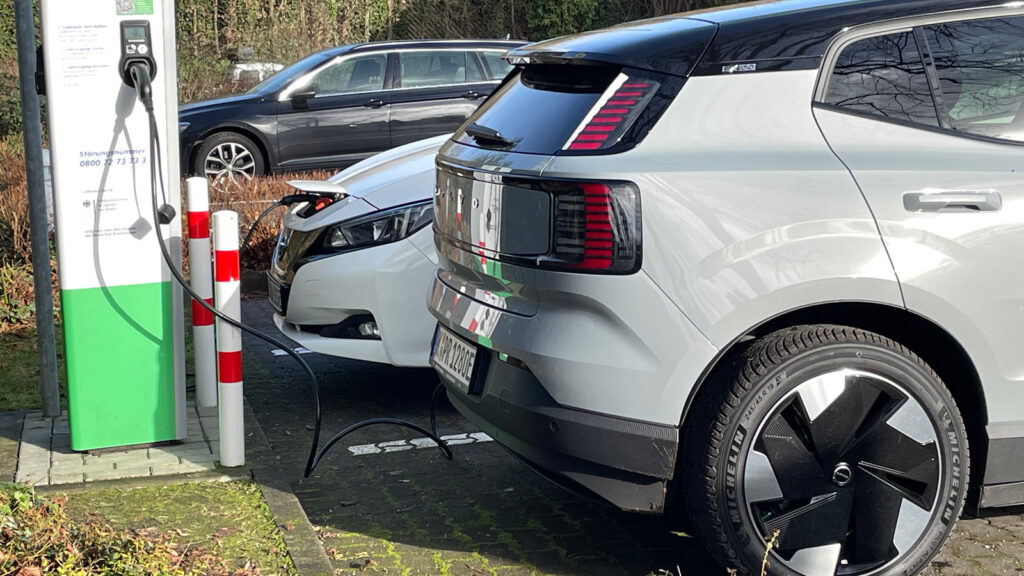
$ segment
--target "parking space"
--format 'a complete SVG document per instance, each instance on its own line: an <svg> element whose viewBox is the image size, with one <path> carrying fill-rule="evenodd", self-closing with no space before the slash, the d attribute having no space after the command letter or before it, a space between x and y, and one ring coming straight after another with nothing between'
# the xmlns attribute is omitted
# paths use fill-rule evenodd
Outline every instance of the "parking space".
<svg viewBox="0 0 1024 576"><path fill-rule="evenodd" d="M460 435L450 463L435 449L422 447L419 434L396 427L371 427L347 437L324 459L310 479L301 478L312 435L313 403L304 375L291 358L273 353L273 347L246 337L246 396L272 446L282 474L289 480L339 573L484 575L645 575L676 574L710 576L722 573L695 539L687 536L688 527L662 518L626 514L566 492L543 480L467 422L446 401L439 402L438 423L442 435ZM438 380L430 370L406 369L304 354L322 380L324 440L357 420L380 416L404 418L428 426L430 397ZM1024 571L1024 517L1019 509L1002 514L964 520L931 568L934 574L1010 575ZM270 309L264 299L244 301L243 319L270 332Z"/></svg>
<svg viewBox="0 0 1024 576"><path fill-rule="evenodd" d="M461 435L450 463L435 449L416 449L417 433L394 427L376 427L358 431L338 444L308 480L301 478L312 435L313 405L306 380L292 358L274 355L271 347L251 338L246 338L246 396L277 456L281 472L288 478L313 524L320 530L325 547L336 568L351 572L372 568L387 574L551 574L606 575L675 573L678 565L685 574L713 575L721 573L699 545L685 534L686 526L673 526L661 518L625 514L563 491L538 476L473 427L444 401L439 402L438 424L441 435ZM306 358L322 378L324 441L343 427L365 418L384 416L408 419L429 426L429 402L437 380L431 370L403 369L307 354ZM270 308L263 299L244 302L243 318L268 331Z"/></svg>

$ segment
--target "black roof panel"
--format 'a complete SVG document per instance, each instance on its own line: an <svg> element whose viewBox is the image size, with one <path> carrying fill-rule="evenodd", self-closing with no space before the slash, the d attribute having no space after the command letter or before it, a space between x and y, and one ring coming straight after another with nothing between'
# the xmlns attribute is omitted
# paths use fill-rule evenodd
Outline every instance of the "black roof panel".
<svg viewBox="0 0 1024 576"><path fill-rule="evenodd" d="M1001 5L1000 0L778 0L764 1L635 21L605 29L539 42L511 50L507 56L528 58L532 61L557 61L602 62L655 70L680 75L722 73L723 67L733 64L758 62L757 71L780 69L805 69L817 67L831 39L844 28L866 23L920 14Z"/></svg>
<svg viewBox="0 0 1024 576"><path fill-rule="evenodd" d="M999 0L783 0L772 2L759 2L725 9L677 15L681 17L695 18L719 24L719 31L702 62L699 73L720 73L722 64L770 60L810 59L805 65L795 65L800 68L817 66L817 61L824 53L830 40L844 28L866 23L920 14L971 8L1000 5Z"/></svg>
<svg viewBox="0 0 1024 576"><path fill-rule="evenodd" d="M528 58L533 62L601 62L665 72L682 76L688 74L704 53L718 26L712 23L673 16L631 22L600 30L548 40L512 50L507 54L508 58L523 57Z"/></svg>

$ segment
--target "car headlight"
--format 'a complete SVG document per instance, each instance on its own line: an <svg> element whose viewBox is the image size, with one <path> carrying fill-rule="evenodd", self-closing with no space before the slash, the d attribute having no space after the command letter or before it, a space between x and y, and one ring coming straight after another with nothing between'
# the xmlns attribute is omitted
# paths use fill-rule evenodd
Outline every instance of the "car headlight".
<svg viewBox="0 0 1024 576"><path fill-rule="evenodd" d="M404 239L431 223L434 216L432 200L398 207L337 224L327 229L323 237L321 248L323 253L333 253L386 244Z"/></svg>
<svg viewBox="0 0 1024 576"><path fill-rule="evenodd" d="M179 122L179 134L183 132L190 126L190 122Z"/></svg>

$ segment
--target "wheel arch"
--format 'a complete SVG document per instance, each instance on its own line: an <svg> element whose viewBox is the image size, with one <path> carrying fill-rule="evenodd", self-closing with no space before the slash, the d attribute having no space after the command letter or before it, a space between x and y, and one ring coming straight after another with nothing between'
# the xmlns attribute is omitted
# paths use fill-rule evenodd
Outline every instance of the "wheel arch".
<svg viewBox="0 0 1024 576"><path fill-rule="evenodd" d="M276 158L271 155L271 148L265 137L260 131L244 125L229 124L215 127L206 132L202 136L191 143L188 153L189 173L193 173L196 162L196 155L204 142L215 135L225 133L235 133L246 137L256 143L264 160L265 174L272 173L277 164Z"/></svg>
<svg viewBox="0 0 1024 576"><path fill-rule="evenodd" d="M721 369L735 353L752 340L780 329L799 325L818 324L832 324L848 326L874 332L904 345L928 363L940 376L952 395L963 418L971 451L971 464L970 475L972 488L976 488L984 477L984 467L987 459L988 437L986 430L988 409L981 380L973 361L961 344L947 331L927 318L901 308L884 304L865 302L838 302L813 305L792 310L772 318L749 329L722 348L696 384L688 397L680 422L682 431L695 400L705 391L705 385L716 370Z"/></svg>

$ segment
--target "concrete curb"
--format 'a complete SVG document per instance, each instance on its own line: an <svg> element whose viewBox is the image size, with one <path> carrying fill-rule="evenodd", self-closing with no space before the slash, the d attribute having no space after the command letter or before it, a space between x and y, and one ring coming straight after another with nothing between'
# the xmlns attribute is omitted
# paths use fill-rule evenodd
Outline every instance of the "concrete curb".
<svg viewBox="0 0 1024 576"><path fill-rule="evenodd" d="M0 482L14 482L19 453L19 447L25 411L14 411L10 412L0 412Z"/></svg>
<svg viewBox="0 0 1024 576"><path fill-rule="evenodd" d="M97 481L86 483L63 484L33 487L36 493L43 496L89 492L113 489L130 489L159 486L206 482L242 482L251 480L251 475L245 469L235 470L221 468L217 470L177 475L153 476L138 478L131 478Z"/></svg>
<svg viewBox="0 0 1024 576"><path fill-rule="evenodd" d="M301 576L333 576L334 569L311 523L289 484L273 464L273 455L270 444L263 432L250 405L245 403L245 424L249 445L246 452L252 467L253 478L259 485L265 500L277 523L296 569Z"/></svg>

